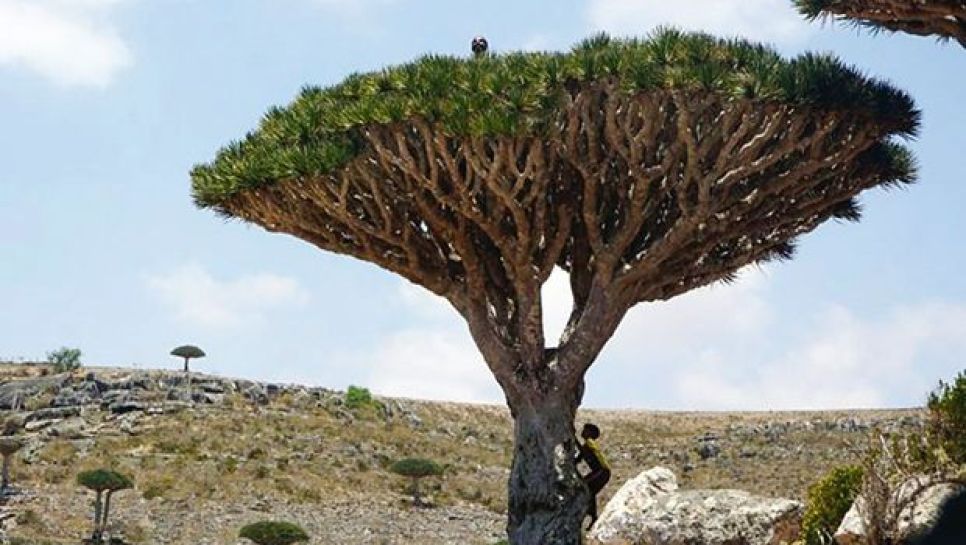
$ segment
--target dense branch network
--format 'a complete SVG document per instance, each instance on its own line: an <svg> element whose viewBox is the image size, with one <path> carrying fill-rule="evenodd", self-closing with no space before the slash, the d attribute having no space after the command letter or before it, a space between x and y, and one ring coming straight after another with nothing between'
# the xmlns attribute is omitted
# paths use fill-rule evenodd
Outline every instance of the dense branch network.
<svg viewBox="0 0 966 545"><path fill-rule="evenodd" d="M860 22L868 26L924 36L932 35L956 40L966 48L966 0L798 0L799 6L805 14L814 17L824 15L831 15Z"/></svg>
<svg viewBox="0 0 966 545"><path fill-rule="evenodd" d="M686 91L627 92L601 82L573 92L550 133L542 137L454 137L420 117L389 125L370 125L363 132L367 149L339 171L325 176L292 179L239 193L223 203L228 212L273 230L291 233L329 251L351 255L389 269L449 300L464 317L488 364L509 394L518 384L551 386L576 384L628 309L638 302L666 299L707 283L729 278L746 264L789 255L793 239L832 217L852 219L858 214L852 198L863 189L895 180L897 169L887 140L888 128L858 114ZM554 358L545 358L540 288L556 265L569 271L576 306Z"/></svg>

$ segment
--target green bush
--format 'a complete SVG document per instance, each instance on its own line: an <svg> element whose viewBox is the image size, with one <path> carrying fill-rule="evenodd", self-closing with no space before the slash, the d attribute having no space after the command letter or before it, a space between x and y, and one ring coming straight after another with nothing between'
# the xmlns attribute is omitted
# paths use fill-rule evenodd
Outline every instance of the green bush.
<svg viewBox="0 0 966 545"><path fill-rule="evenodd" d="M371 395L370 391L366 388L350 385L345 394L345 405L348 409L355 410L370 407L374 407L376 404Z"/></svg>
<svg viewBox="0 0 966 545"><path fill-rule="evenodd" d="M942 448L953 462L960 464L966 464L966 372L961 372L951 385L940 380L938 388L929 395L927 405L929 412L929 422L928 426L929 434L938 446Z"/></svg>
<svg viewBox="0 0 966 545"><path fill-rule="evenodd" d="M259 545L289 545L301 541L308 541L308 536L303 529L293 523L278 521L263 521L256 523L247 525L240 530L239 536L250 540Z"/></svg>
<svg viewBox="0 0 966 545"><path fill-rule="evenodd" d="M802 532L806 545L825 545L832 542L832 536L860 490L863 474L862 468L857 466L844 466L832 469L821 479L810 486L807 493L807 506L802 523Z"/></svg>
<svg viewBox="0 0 966 545"><path fill-rule="evenodd" d="M74 348L63 347L47 353L47 361L53 368L55 372L60 373L71 371L79 368L81 364L80 360L82 353L80 349Z"/></svg>

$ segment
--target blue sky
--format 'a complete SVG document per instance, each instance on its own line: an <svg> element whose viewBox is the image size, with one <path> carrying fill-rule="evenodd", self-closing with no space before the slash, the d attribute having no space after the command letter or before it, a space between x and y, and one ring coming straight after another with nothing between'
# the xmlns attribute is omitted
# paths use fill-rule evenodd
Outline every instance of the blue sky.
<svg viewBox="0 0 966 545"><path fill-rule="evenodd" d="M599 0L462 2L409 0L0 0L0 358L42 359L46 352L63 345L81 347L85 363L177 368L179 362L166 354L176 345L194 342L209 352L197 368L229 375L339 387L357 383L383 394L471 401L502 401L457 315L426 292L370 265L320 251L296 239L221 219L192 207L188 170L252 128L270 105L288 103L304 84L333 84L349 74L408 60L427 52L466 54L471 37L483 33L495 50L566 48L596 30L637 36L665 23L768 41L790 56L806 50L833 51L849 62L910 92L924 111L922 136L912 144L921 162L921 183L907 189L864 194L865 218L860 224L828 224L803 239L795 261L746 271L737 284L704 289L667 303L636 307L589 373L586 406L667 409L780 409L919 405L935 382L966 368L966 220L960 211L964 201L966 52L960 46L900 35L870 35L845 26L803 23L784 0ZM547 284L548 330L558 329L567 307L566 280L559 274Z"/></svg>

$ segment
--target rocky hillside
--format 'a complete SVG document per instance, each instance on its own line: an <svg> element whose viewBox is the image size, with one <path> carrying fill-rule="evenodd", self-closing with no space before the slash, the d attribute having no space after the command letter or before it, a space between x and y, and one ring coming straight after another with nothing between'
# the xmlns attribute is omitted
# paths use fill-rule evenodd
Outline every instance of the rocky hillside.
<svg viewBox="0 0 966 545"><path fill-rule="evenodd" d="M16 543L77 543L89 530L92 496L74 483L78 471L109 466L133 477L137 488L119 493L112 501L112 526L131 544L235 544L240 526L268 518L292 520L304 527L318 544L492 544L500 539L504 525L505 490L511 446L509 413L502 407L380 398L366 403L329 389L255 382L192 374L190 388L183 373L113 369L88 369L70 374L41 376L41 367L0 365L0 417L6 421L5 433L21 436L26 444L13 459L12 478L18 493L6 498L0 516L7 538ZM801 499L808 484L828 468L854 460L871 429L921 428L924 413L914 409L889 411L706 413L583 410L578 421L595 421L603 430L602 444L614 464L614 478L600 501L642 470L660 464L675 470L682 488L740 488L762 494ZM405 480L387 471L392 462L402 457L426 457L445 465L444 476L426 483L433 507L413 509Z"/></svg>

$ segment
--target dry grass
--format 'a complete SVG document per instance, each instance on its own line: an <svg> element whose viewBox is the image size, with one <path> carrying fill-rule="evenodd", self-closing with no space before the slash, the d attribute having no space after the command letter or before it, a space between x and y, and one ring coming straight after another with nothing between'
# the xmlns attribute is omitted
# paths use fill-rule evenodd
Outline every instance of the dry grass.
<svg viewBox="0 0 966 545"><path fill-rule="evenodd" d="M138 417L136 436L125 434L100 411L85 412L88 427L102 429L91 442L53 439L39 452L37 464L15 463L14 480L34 493L19 509L33 513L12 534L18 538L70 542L88 533L91 497L73 483L77 472L107 466L135 477L136 489L117 494L111 518L133 543L154 543L152 536L163 533L177 543L195 543L203 536L211 543L234 543L235 519L259 513L299 510L321 512L352 503L368 503L375 512L405 503L408 482L386 470L393 461L405 457L428 457L445 466L444 477L426 481L426 490L437 506L469 505L498 514L506 510L505 490L512 447L510 419L505 407L404 401L423 423L417 428L399 418L387 419L377 410L365 408L351 412L307 397L283 396L266 407L255 407L238 396L229 396L224 406L189 409L171 415ZM744 436L733 432L731 425L751 426L790 420L833 419L857 413L669 413L634 411L581 411L577 422L594 421L603 429L602 444L614 467L614 478L603 494L600 505L626 480L654 465L664 465L675 471L683 488L741 488L763 494L803 498L807 485L832 466L855 460L848 441L861 442L862 434L819 430L790 432L772 440L764 435ZM717 434L722 455L702 462L695 451L697 438L708 432ZM861 418L902 417L918 410L861 412Z"/></svg>

